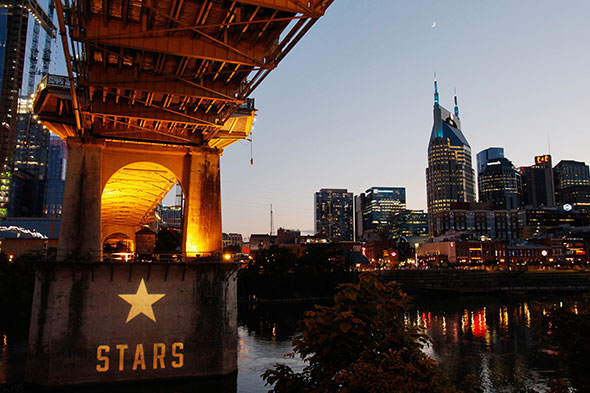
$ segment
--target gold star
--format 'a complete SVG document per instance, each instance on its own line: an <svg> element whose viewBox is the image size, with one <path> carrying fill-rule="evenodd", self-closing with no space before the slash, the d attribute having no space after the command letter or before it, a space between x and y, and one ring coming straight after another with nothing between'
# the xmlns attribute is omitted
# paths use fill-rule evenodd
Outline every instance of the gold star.
<svg viewBox="0 0 590 393"><path fill-rule="evenodd" d="M143 314L155 322L156 322L152 307L153 304L166 295L164 294L148 294L146 286L143 279L142 279L140 283L136 294L119 294L118 296L130 304L131 306L126 322L127 323L138 315Z"/></svg>

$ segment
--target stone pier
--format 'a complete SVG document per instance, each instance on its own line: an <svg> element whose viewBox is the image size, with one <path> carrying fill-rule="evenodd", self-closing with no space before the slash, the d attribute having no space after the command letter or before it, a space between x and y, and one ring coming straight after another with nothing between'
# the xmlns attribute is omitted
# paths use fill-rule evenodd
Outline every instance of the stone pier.
<svg viewBox="0 0 590 393"><path fill-rule="evenodd" d="M156 380L227 375L237 371L237 338L236 265L232 264L202 262L177 264L135 263L56 263L44 265L37 275L29 339L29 358L25 381L32 384L50 386Z"/></svg>

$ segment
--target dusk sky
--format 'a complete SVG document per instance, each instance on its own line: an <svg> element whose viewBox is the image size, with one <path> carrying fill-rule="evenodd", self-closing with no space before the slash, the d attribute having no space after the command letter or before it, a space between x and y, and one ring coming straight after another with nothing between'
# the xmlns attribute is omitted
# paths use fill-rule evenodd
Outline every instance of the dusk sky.
<svg viewBox="0 0 590 393"><path fill-rule="evenodd" d="M453 90L457 89L462 129L472 148L473 166L477 152L492 146L504 147L506 156L517 166L532 165L534 156L551 152L554 165L564 159L590 162L588 122L590 99L590 23L590 1L570 0L561 2L524 0L400 1L373 0L367 1L335 0L325 14L253 94L258 112L253 137L254 166L250 166L250 147L248 142L239 142L226 149L222 158L223 232L240 232L246 237L253 233L268 233L270 224L269 204L273 205L275 226L312 232L314 224L313 195L321 188L346 188L356 195L373 186L406 187L408 209L426 209L425 173L428 140L432 126L433 74L438 76L441 105L452 110Z"/></svg>

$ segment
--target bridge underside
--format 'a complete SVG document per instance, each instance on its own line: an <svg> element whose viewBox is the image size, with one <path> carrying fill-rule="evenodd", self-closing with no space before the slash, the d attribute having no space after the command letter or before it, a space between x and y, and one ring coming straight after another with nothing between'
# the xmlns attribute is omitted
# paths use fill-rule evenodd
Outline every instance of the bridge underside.
<svg viewBox="0 0 590 393"><path fill-rule="evenodd" d="M59 255L84 254L99 258L102 241L113 228L128 227L124 233L131 233L153 219L153 210L176 181L182 182L186 199L201 204L198 218L186 213L183 229L197 233L185 233L183 251L190 255L215 253L221 251L221 225L210 221L210 215L220 222L219 184L210 180L219 178L219 157L225 147L249 136L255 113L254 102L248 96L323 14L332 1L263 0L219 1L215 0L74 0L68 9L58 0L56 6L69 77L49 75L42 80L35 95L34 110L40 122L69 143L70 159L66 188L73 202L79 199L75 194L83 190L81 200L72 204L65 203ZM165 165L154 165L153 145L167 152L174 151L204 165L200 169L185 163L185 170L176 173ZM127 145L136 159L111 174L100 169L117 154L103 147L116 142ZM200 171L199 185L187 174L187 170ZM94 229L88 233L81 233L81 227ZM201 161L200 157L216 156L214 164L208 157ZM218 210L206 214L202 217L207 208Z"/></svg>

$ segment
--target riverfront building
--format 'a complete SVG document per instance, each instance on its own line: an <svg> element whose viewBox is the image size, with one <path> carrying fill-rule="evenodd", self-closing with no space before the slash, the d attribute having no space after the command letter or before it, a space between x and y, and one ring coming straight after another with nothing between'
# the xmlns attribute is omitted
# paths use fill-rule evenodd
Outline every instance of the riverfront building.
<svg viewBox="0 0 590 393"><path fill-rule="evenodd" d="M449 210L434 212L431 217L432 227L431 236L439 240L458 237L478 239L482 237L498 240L510 241L518 239L519 231L518 210L489 210L489 204L483 203L454 203Z"/></svg>
<svg viewBox="0 0 590 393"><path fill-rule="evenodd" d="M315 193L314 201L315 205L315 234L325 233L328 239L337 241L346 240L353 240L353 194L344 189L323 189Z"/></svg>
<svg viewBox="0 0 590 393"><path fill-rule="evenodd" d="M472 166L471 148L462 132L456 95L455 100L454 114L450 112L439 104L439 98L436 79L435 81L434 110L434 122L428 147L428 166L426 170L427 200L428 213L432 215L437 212L450 209L452 202L475 202L475 191L474 172Z"/></svg>

